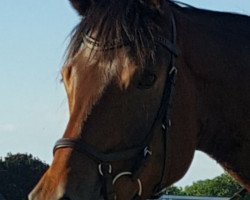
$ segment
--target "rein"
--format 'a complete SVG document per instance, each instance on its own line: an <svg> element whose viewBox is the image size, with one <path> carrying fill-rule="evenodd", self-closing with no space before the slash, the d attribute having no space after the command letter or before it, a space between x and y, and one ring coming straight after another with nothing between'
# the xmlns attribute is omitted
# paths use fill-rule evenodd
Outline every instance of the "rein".
<svg viewBox="0 0 250 200"><path fill-rule="evenodd" d="M112 200L117 198L114 192L114 185L122 176L130 176L133 181L137 183L138 187L138 194L132 199L136 200L140 200L143 192L143 186L139 177L142 173L145 165L152 153L149 147L154 134L154 129L158 120L161 120L162 127L162 131L164 135L164 139L163 143L164 147L164 155L163 168L160 182L156 189L158 193L164 186L164 177L166 177L167 161L169 158L169 149L170 137L169 130L171 126L170 114L173 94L175 86L175 81L177 73L177 69L175 66L175 59L180 54L176 42L177 35L176 28L176 23L173 15L171 12L172 32L172 41L160 36L155 36L155 43L165 47L171 54L170 67L168 69L161 102L157 115L153 122L152 126L145 139L140 145L131 148L116 152L109 153L105 153L98 150L93 146L84 142L85 141L79 139L65 138L59 139L55 144L53 151L54 155L57 150L63 148L71 148L81 153L85 154L90 158L94 160L98 163L98 171L102 178L104 189L104 196L105 200ZM143 157L133 172L128 171L122 172L116 175L112 174L112 167L111 162L125 160L129 160L139 156ZM104 47L100 46L99 42L89 36L85 35L84 38L84 44L89 48L97 50L111 50L115 48L120 48L129 45L129 43L123 43L120 41L113 41Z"/></svg>

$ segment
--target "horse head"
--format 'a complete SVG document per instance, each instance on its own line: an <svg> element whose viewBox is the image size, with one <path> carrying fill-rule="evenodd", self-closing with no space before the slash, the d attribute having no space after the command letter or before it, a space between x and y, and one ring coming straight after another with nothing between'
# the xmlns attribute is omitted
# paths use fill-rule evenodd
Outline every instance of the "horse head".
<svg viewBox="0 0 250 200"><path fill-rule="evenodd" d="M74 31L68 51L68 57L61 71L63 81L67 93L70 116L63 138L56 143L54 150L54 159L49 169L29 196L29 200L50 200L69 199L73 200L88 199L94 200L101 199L108 199L127 200L137 198L146 199L184 174L184 170L174 176L170 174L166 167L166 145L168 130L172 124L170 122L168 105L171 101L172 93L168 91L174 88L174 79L176 74L175 59L179 52L176 43L176 26L174 18L166 1L149 0L141 1L128 0L119 1L71 0L72 6L84 17ZM187 168L190 162L186 163L183 168ZM189 156L191 160L194 151Z"/></svg>

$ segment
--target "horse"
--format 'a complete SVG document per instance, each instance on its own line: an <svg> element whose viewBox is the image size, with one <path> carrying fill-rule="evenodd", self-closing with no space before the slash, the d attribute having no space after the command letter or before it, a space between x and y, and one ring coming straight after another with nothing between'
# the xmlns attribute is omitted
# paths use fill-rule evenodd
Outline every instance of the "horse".
<svg viewBox="0 0 250 200"><path fill-rule="evenodd" d="M187 171L193 158L195 150L202 151L214 159L249 192L250 188L250 80L250 17L238 14L211 11L188 6L169 0L70 0L71 3L81 17L80 22L73 31L68 49L65 63L61 70L62 78L67 93L70 116L63 138L56 142L53 162L29 196L29 200L119 200L146 199L182 178Z"/></svg>

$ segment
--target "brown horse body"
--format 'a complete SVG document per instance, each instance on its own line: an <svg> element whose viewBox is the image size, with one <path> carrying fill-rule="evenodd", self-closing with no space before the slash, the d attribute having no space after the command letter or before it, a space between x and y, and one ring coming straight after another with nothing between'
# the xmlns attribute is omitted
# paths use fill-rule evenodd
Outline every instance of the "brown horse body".
<svg viewBox="0 0 250 200"><path fill-rule="evenodd" d="M195 150L200 150L208 154L222 165L245 188L250 192L250 161L249 157L250 149L250 43L250 18L245 16L208 11L192 8L183 8L170 2L148 0L143 3L144 14L148 12L153 22L157 22L161 16L160 28L152 26L154 30L164 33L167 38L172 39L170 13L174 14L177 30L177 44L182 53L175 59L178 72L171 115L172 124L169 137L166 170L163 166L164 157L162 140L164 139L159 121L154 129L154 136L149 146L153 153L146 163L139 177L143 187L142 194L142 200L150 197L161 180L163 174L164 186L169 186L184 176L192 161ZM102 16L112 16L114 10L125 5L129 8L131 1L120 1L119 5L112 5L113 1L108 1L111 5L105 11L100 6L95 11L94 6L101 4L97 1L72 1L73 5L82 15L86 16L85 23L80 24L73 37L68 60L62 70L62 74L69 100L70 118L64 137L82 140L103 152L114 152L140 144L146 136L155 118L160 104L171 53L160 45L155 50L150 49L150 42L144 47L149 50L143 50L139 44L136 52L127 47L123 47L108 51L97 51L86 46L81 46L83 41L81 34L88 29L94 30L91 34L105 44L108 38L116 37L117 30L113 31L105 38L100 37L109 31L97 31L101 27L108 29L103 20L97 27L93 25L86 26L94 14L99 15L97 11L107 12ZM92 199L103 199L102 186L97 163L86 155L71 148L61 148L56 151L53 163L30 195L30 200L57 200L67 198L73 200ZM114 184L114 188L117 200L131 200L138 192L138 183L132 180L130 176L123 176ZM152 70L158 79L150 89L138 89L136 80L143 75L143 70ZM112 173L113 177L123 171L132 171L138 158L112 162L113 169ZM117 13L118 26L121 19ZM154 59L153 63L146 60ZM138 65L145 63L143 67Z"/></svg>

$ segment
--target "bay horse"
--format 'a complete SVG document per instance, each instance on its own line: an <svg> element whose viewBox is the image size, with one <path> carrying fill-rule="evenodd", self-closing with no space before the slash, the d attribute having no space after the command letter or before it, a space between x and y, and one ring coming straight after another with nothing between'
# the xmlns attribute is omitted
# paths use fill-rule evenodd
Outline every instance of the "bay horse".
<svg viewBox="0 0 250 200"><path fill-rule="evenodd" d="M248 191L250 191L250 31L250 17L237 14L209 11L188 6L184 7L174 1L163 0L71 0L71 3L81 16L81 21L73 31L65 64L61 72L68 98L70 117L63 138L56 143L54 150L54 161L29 196L29 200L126 200L150 198L155 193L181 179L187 171L193 158L195 150L203 151L214 159Z"/></svg>

